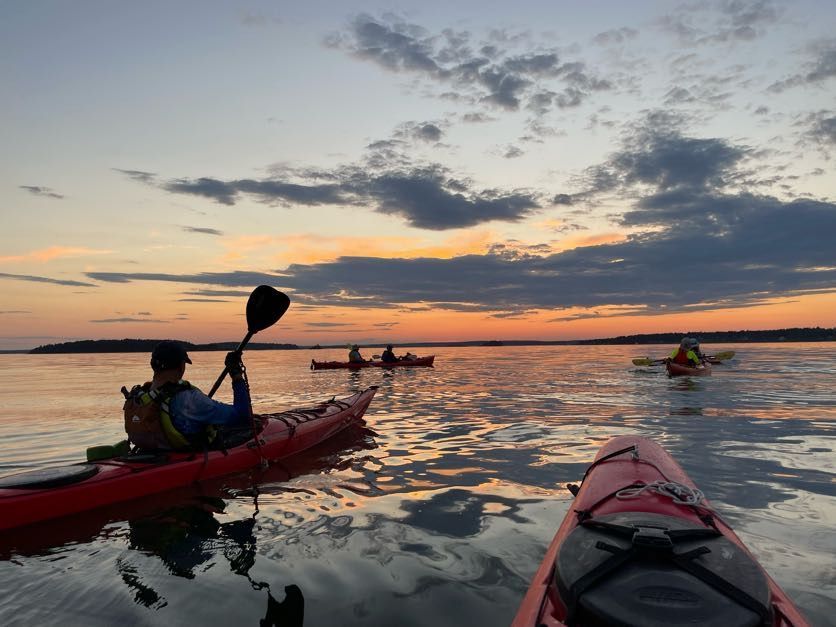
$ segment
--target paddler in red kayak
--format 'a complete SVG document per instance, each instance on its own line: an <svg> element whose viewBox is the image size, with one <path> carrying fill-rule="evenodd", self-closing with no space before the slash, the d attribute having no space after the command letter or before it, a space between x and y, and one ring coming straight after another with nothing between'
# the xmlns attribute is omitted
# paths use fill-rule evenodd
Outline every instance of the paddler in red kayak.
<svg viewBox="0 0 836 627"><path fill-rule="evenodd" d="M185 349L180 343L168 340L158 343L151 355L152 381L136 386L129 392L123 386L125 428L130 441L142 450L174 450L205 449L222 442L217 427L248 427L251 410L250 396L240 352L229 352L224 361L232 380L233 404L229 405L213 400L183 379L187 363L192 363Z"/></svg>
<svg viewBox="0 0 836 627"><path fill-rule="evenodd" d="M695 367L699 366L704 360L699 348L699 342L694 338L685 337L681 341L680 346L673 351L670 356L670 360L675 363L686 366Z"/></svg>
<svg viewBox="0 0 836 627"><path fill-rule="evenodd" d="M353 344L350 349L348 359L350 363L365 363L366 361L362 356L359 351L359 345Z"/></svg>
<svg viewBox="0 0 836 627"><path fill-rule="evenodd" d="M393 344L388 344L385 351L381 355L381 361L385 363L393 363L398 361L400 358L396 357L393 351Z"/></svg>

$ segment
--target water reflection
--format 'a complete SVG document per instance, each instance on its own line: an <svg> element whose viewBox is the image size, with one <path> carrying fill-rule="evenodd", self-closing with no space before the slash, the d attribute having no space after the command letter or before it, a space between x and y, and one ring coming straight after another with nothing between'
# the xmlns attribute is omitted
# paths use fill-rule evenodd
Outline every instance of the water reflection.
<svg viewBox="0 0 836 627"><path fill-rule="evenodd" d="M194 578L196 569L212 561L216 556L221 555L227 559L233 573L248 577L256 555L256 541L253 531L258 511L257 498L252 516L246 519L220 523L214 515L225 512L226 502L219 498L204 497L197 503L179 506L148 518L140 518L129 522L129 548L158 556L172 575L189 579ZM257 588L262 585L251 581Z"/></svg>
<svg viewBox="0 0 836 627"><path fill-rule="evenodd" d="M667 448L773 575L810 615L813 623L827 624L836 611L833 548L836 544L836 458L833 454L836 426L835 357L814 346L759 346L710 347L737 350L737 359L701 379L667 379L663 368L632 368L633 347L508 347L438 350L434 369L311 372L306 351L255 351L248 361L254 400L259 411L306 404L374 385L381 386L366 416L375 433L323 456L306 473L278 466L274 476L256 477L258 512L252 525L256 496L247 483L229 483L139 511L117 512L95 524L74 521L52 537L52 549L34 549L30 538L20 539L12 550L1 537L0 584L15 581L11 594L0 596L0 618L23 616L27 625L65 616L68 623L84 623L90 614L76 601L93 588L108 601L100 624L164 622L257 624L283 603L280 586L293 582L306 597L305 618L313 624L368 625L507 625L547 546L572 501L562 485L578 480L600 446L616 434L639 434L653 438ZM70 371L71 388L58 387L62 369L50 373L47 391L32 399L20 374L38 370L37 362L18 366L31 356L15 356L14 367L3 371L11 402L0 406L0 462L12 470L32 464L75 460L79 447L118 439L118 432L103 432L103 408L109 400L97 388L112 380L114 390L130 377L105 355L81 377ZM56 434L53 403L68 412L60 434ZM154 537L153 524L176 521L180 526ZM181 519L163 511L184 506L200 508ZM341 359L344 353L322 349L316 359ZM279 594L256 588L267 581Z"/></svg>
<svg viewBox="0 0 836 627"><path fill-rule="evenodd" d="M684 407L674 407L670 409L670 414L676 416L703 416L703 409L700 407L692 407L686 406Z"/></svg>
<svg viewBox="0 0 836 627"><path fill-rule="evenodd" d="M304 599L301 591L298 586L292 584L285 587L285 599L281 602L277 602L270 592L268 592L268 600L267 611L265 617L259 621L260 627L302 627L304 620Z"/></svg>
<svg viewBox="0 0 836 627"><path fill-rule="evenodd" d="M256 497L252 517L220 523L215 516L224 513L226 505L222 499L204 498L200 503L173 508L153 517L130 521L129 548L160 558L172 575L189 579L195 578L198 567L209 568L216 564L218 554L227 560L231 572L246 578L254 590L266 589L267 605L265 616L258 622L261 627L302 627L304 620L304 597L299 587L294 584L285 586L285 598L280 602L275 599L267 582L255 581L249 573L257 558L255 528L258 510ZM160 609L168 605L167 600L150 585L142 581L141 568L121 558L116 564L123 582L134 591L134 602L150 609Z"/></svg>
<svg viewBox="0 0 836 627"><path fill-rule="evenodd" d="M435 534L453 538L463 538L478 535L483 529L490 510L492 516L501 516L514 522L525 523L531 521L520 515L522 503L518 500L482 494L477 494L463 490L450 490L432 495L428 500L404 503L403 508L409 515L402 521L407 524Z"/></svg>
<svg viewBox="0 0 836 627"><path fill-rule="evenodd" d="M296 584L285 586L285 598L280 602L275 599L267 582L254 580L250 573L257 559L257 538L255 531L259 511L257 494L253 497L253 513L246 518L224 522L218 521L218 516L225 514L226 502L219 498L204 497L195 503L181 505L150 517L129 521L129 548L160 559L172 575L192 580L201 573L217 565L219 555L227 561L230 572L245 578L254 590L267 589L267 610L259 625L267 627L302 627L304 620L304 596ZM158 610L168 605L166 598L142 579L142 566L132 563L129 558L117 560L117 568L123 582L134 591L135 602L148 608Z"/></svg>
<svg viewBox="0 0 836 627"><path fill-rule="evenodd" d="M705 389L704 378L680 377L670 378L669 386L672 391L679 392L696 392Z"/></svg>

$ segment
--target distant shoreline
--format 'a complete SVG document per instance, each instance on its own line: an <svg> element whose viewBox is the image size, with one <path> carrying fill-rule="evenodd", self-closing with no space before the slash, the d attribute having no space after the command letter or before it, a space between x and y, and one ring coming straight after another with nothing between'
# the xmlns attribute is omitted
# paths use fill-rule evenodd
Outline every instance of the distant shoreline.
<svg viewBox="0 0 836 627"><path fill-rule="evenodd" d="M677 344L683 336L697 337L703 344L731 343L804 342L825 342L836 341L836 328L813 327L764 330L716 331L710 332L693 331L670 333L640 334L596 339L574 340L495 340L432 342L397 342L398 346L425 347L549 346L570 345L634 345ZM150 352L160 339L121 339L117 340L85 340L44 345L28 350L0 350L0 354L64 354ZM295 350L344 349L346 344L304 346L287 343L264 343L254 342L247 345L247 350ZM199 344L180 341L188 351L230 351L238 347L238 342L218 342ZM365 348L383 347L386 343L370 343L361 346Z"/></svg>

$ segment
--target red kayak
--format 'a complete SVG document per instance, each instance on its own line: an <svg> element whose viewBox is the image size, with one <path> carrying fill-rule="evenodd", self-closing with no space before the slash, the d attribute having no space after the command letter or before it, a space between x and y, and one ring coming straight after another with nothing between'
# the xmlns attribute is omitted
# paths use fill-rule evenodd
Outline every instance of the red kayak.
<svg viewBox="0 0 836 627"><path fill-rule="evenodd" d="M241 472L261 465L263 460L276 461L300 452L320 443L353 424L362 424L362 418L377 389L373 386L346 398L326 401L314 407L260 416L259 447L251 435L245 436L244 441L225 450L191 453L172 452L152 454L129 455L101 461L19 473L0 478L0 531L81 512L116 503L143 497L205 480Z"/></svg>
<svg viewBox="0 0 836 627"><path fill-rule="evenodd" d="M669 377L682 376L710 376L712 371L710 363L704 363L699 366L695 367L675 363L669 360L666 363L667 372Z"/></svg>
<svg viewBox="0 0 836 627"><path fill-rule="evenodd" d="M802 627L809 625L777 583L769 577L733 531L714 510L678 464L655 442L636 436L623 436L612 439L600 450L594 463L588 468L580 487L568 486L576 496L526 594L513 623L513 627L595 626L610 625L653 627L689 625Z"/></svg>
<svg viewBox="0 0 836 627"><path fill-rule="evenodd" d="M311 361L311 370L337 369L356 369L372 367L392 368L393 367L411 367L432 366L434 361L434 355L412 359L403 359L393 362L374 361L356 362L336 362L338 361L323 362Z"/></svg>

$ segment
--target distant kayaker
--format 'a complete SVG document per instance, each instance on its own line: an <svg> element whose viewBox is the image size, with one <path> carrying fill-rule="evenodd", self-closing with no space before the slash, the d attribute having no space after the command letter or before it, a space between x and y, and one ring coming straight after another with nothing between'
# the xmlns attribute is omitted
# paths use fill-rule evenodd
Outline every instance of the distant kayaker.
<svg viewBox="0 0 836 627"><path fill-rule="evenodd" d="M393 345L388 344L385 351L381 355L381 360L385 363L390 363L397 362L398 360L393 351Z"/></svg>
<svg viewBox="0 0 836 627"><path fill-rule="evenodd" d="M699 352L699 344L697 340L693 338L685 337L680 341L680 346L672 351L670 357L671 361L678 364L697 367L703 361Z"/></svg>
<svg viewBox="0 0 836 627"><path fill-rule="evenodd" d="M690 344L691 349L700 361L701 362L705 361L706 357L701 351L699 340L696 338L690 338L691 341Z"/></svg>
<svg viewBox="0 0 836 627"><path fill-rule="evenodd" d="M124 406L125 428L131 442L142 449L182 450L208 447L217 440L218 427L248 427L251 408L249 390L244 375L244 367L240 352L229 352L224 360L232 381L233 405L215 401L183 379L187 363L192 363L185 349L180 343L166 340L157 344L152 353L150 362L153 372L152 381L136 386L129 392L123 388L126 399Z"/></svg>
<svg viewBox="0 0 836 627"><path fill-rule="evenodd" d="M348 359L352 363L361 363L366 361L362 356L359 351L359 346L355 344L351 346Z"/></svg>

